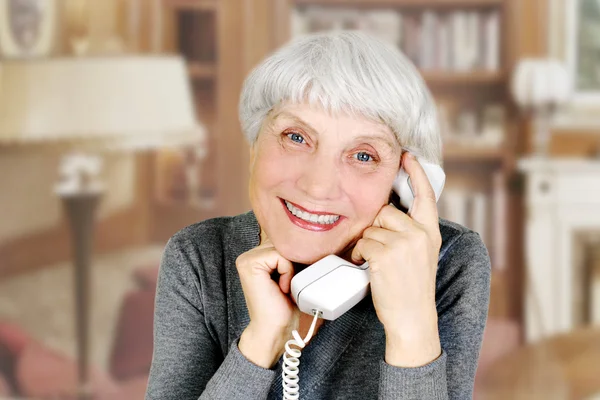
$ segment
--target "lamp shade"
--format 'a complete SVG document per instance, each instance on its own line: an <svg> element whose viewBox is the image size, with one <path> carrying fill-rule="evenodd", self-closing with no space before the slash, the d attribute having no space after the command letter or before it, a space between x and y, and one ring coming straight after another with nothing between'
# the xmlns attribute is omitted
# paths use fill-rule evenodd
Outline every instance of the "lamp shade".
<svg viewBox="0 0 600 400"><path fill-rule="evenodd" d="M0 145L37 145L60 144L101 149L139 149L200 143L204 137L204 130L195 117L193 102L184 61L179 57L120 56L110 57L53 58L36 60L10 61L0 63Z"/></svg>
<svg viewBox="0 0 600 400"><path fill-rule="evenodd" d="M571 80L568 72L564 66L559 61L550 59L536 59L531 58L521 60L516 67L513 75L511 84L513 97L518 105L523 108L540 108L550 106L562 105L567 101L571 93Z"/></svg>

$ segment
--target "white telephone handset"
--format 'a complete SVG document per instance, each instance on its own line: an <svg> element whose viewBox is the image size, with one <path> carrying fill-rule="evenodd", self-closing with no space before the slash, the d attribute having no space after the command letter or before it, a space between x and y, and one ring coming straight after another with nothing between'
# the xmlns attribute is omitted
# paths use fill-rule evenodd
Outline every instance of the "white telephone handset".
<svg viewBox="0 0 600 400"><path fill-rule="evenodd" d="M321 312L320 318L332 320L337 318L354 306L367 295L369 288L369 275L368 262L360 266L354 265L335 255L329 255L306 268L295 276L291 282L292 297L302 312L312 315L317 311ZM393 189L399 196L401 205L410 211L414 199L414 195L408 174L401 168L393 184ZM439 165L418 160L426 173L438 201L445 183L445 173Z"/></svg>

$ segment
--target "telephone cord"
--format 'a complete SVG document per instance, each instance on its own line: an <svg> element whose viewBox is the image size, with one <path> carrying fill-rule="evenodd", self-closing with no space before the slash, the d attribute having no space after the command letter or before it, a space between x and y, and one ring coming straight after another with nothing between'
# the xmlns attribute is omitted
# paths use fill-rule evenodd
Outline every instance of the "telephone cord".
<svg viewBox="0 0 600 400"><path fill-rule="evenodd" d="M283 356L284 363L282 372L283 400L299 400L299 376L298 378L301 351L308 343L312 336L315 328L318 317L323 314L319 311L315 310L313 311L314 317L308 333L303 340L296 329L292 333L293 339L287 341L285 345L285 352ZM292 348L293 345L299 348Z"/></svg>

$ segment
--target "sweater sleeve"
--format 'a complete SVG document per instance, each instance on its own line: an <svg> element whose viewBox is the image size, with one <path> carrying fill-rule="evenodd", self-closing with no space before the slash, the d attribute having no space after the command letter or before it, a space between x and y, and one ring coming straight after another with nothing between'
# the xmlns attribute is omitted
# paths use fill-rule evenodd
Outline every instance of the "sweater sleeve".
<svg viewBox="0 0 600 400"><path fill-rule="evenodd" d="M379 400L407 399L455 400L472 398L475 374L488 311L491 273L491 264L487 250L478 233L472 231L463 234L456 239L441 256L436 281L436 298L438 317L438 327L442 349L440 357L428 364L417 368L402 368L391 366L382 360L380 367Z"/></svg>
<svg viewBox="0 0 600 400"><path fill-rule="evenodd" d="M202 290L198 276L194 272L192 258L173 237L167 244L161 261L155 301L154 322L154 349L145 400L171 400L266 399L270 387L275 375L275 371L262 368L247 360L238 349L238 339L233 342L227 355L223 357L221 348L211 334L206 322L202 300Z"/></svg>

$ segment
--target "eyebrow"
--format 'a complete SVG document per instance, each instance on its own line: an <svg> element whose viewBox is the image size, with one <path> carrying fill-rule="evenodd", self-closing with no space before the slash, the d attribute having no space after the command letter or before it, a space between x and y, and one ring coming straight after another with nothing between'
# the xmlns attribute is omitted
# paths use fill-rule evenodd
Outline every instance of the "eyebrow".
<svg viewBox="0 0 600 400"><path fill-rule="evenodd" d="M299 125L310 133L317 136L319 135L317 130L308 123L300 118L300 117L287 111L283 110L273 116L273 121L275 121L282 116L291 120L295 123ZM354 140L364 140L375 139L382 142L386 145L391 149L394 150L401 147L395 142L389 140L388 135L376 133L375 135L362 135L355 138Z"/></svg>

